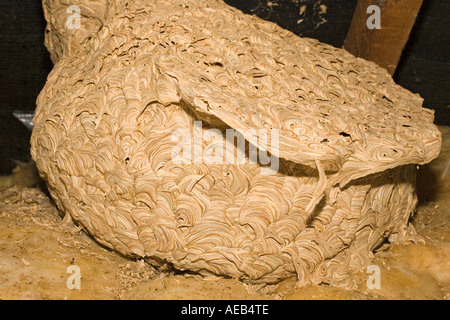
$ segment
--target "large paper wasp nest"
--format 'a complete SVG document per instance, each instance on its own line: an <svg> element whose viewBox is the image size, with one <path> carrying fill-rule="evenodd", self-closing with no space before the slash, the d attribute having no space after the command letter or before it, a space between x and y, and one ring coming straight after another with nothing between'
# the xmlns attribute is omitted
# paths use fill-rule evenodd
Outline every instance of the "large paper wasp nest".
<svg viewBox="0 0 450 320"><path fill-rule="evenodd" d="M426 163L438 156L441 144L441 135L433 123L434 111L422 108L422 98L396 85L386 71L372 63L355 57L343 50L309 39L299 37L274 24L243 13L219 0L127 0L71 1L80 12L78 28L69 28L67 21L75 14L63 0L43 0L47 22L46 43L55 65L38 99L32 139L32 155L58 207L104 245L128 256L143 257L156 266L168 264L179 270L233 277L254 283L271 283L296 275L300 283L344 283L348 274L370 264L374 252L384 241L399 242L413 239L416 233L408 221L416 206L415 183L416 165ZM244 143L236 144L244 136Z"/></svg>

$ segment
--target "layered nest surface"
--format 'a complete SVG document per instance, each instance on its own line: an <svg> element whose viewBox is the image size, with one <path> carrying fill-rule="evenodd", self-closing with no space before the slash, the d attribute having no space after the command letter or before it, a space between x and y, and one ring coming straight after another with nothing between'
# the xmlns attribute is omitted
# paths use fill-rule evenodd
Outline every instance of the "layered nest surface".
<svg viewBox="0 0 450 320"><path fill-rule="evenodd" d="M417 239L409 218L416 208L415 181L416 165L427 163L439 155L441 136L435 125L433 111L422 108L422 98L396 85L385 69L316 40L298 37L274 24L242 13L220 1L207 0L125 1L72 1L81 11L79 28L70 29L67 23L67 4L60 0L43 0L47 22L46 43L55 65L38 99L31 142L33 159L59 209L82 226L101 243L125 255L144 258L155 266L170 264L177 269L237 278L254 283L272 283L296 275L300 284L317 283L349 285L347 274L369 265L375 251L386 239L393 243ZM240 137L245 139L244 147L235 143ZM253 156L255 152L269 160Z"/></svg>

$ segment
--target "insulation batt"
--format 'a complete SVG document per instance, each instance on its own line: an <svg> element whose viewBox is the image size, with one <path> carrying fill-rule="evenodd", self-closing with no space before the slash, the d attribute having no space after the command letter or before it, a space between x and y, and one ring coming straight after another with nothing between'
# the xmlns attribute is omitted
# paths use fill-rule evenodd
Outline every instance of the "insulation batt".
<svg viewBox="0 0 450 320"><path fill-rule="evenodd" d="M179 270L237 278L250 283L275 283L285 278L296 276L299 284L323 283L350 287L349 275L369 265L375 250L388 240L392 243L414 241L419 238L408 221L416 206L415 182L416 166L427 163L438 156L441 146L441 135L434 123L434 112L422 107L422 98L395 84L386 70L344 51L308 38L302 38L274 24L243 13L219 0L123 0L71 0L81 11L80 28L67 28L67 3L61 0L42 0L47 24L45 43L55 64L38 99L31 142L33 159L59 209L104 245L127 256L142 257L155 266L170 265ZM172 153L178 142L171 138L175 130L195 131L194 121L202 121L203 139L200 146L204 153L225 136L208 136L209 129L235 129L251 141L251 130L276 129L279 133L279 168L273 175L264 174L267 164L247 162L242 164L180 163L173 162ZM257 140L256 148L265 148Z"/></svg>

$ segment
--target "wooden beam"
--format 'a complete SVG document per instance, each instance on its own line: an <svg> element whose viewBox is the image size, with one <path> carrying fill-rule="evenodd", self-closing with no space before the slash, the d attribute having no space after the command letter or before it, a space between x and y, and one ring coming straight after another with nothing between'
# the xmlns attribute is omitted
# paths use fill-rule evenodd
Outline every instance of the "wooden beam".
<svg viewBox="0 0 450 320"><path fill-rule="evenodd" d="M356 56L372 61L385 68L392 76L395 72L403 50L408 40L411 31L423 1L424 0L358 0L358 1L348 34L344 44L345 49ZM374 12L367 12L370 5L377 5L380 9L380 29L370 29L367 25L368 20Z"/></svg>

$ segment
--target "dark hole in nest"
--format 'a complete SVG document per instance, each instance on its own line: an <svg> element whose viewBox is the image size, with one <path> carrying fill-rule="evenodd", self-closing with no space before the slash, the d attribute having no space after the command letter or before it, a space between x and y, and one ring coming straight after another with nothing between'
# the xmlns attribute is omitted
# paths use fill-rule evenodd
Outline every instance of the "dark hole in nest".
<svg viewBox="0 0 450 320"><path fill-rule="evenodd" d="M204 64L208 66L213 66L211 67L215 66L223 68L225 66L220 62L204 62Z"/></svg>
<svg viewBox="0 0 450 320"><path fill-rule="evenodd" d="M339 134L342 136L347 137L351 137L351 135L345 132L340 132Z"/></svg>
<svg viewBox="0 0 450 320"><path fill-rule="evenodd" d="M386 96L384 94L382 98L383 99L389 102L389 103L393 103L393 101Z"/></svg>

